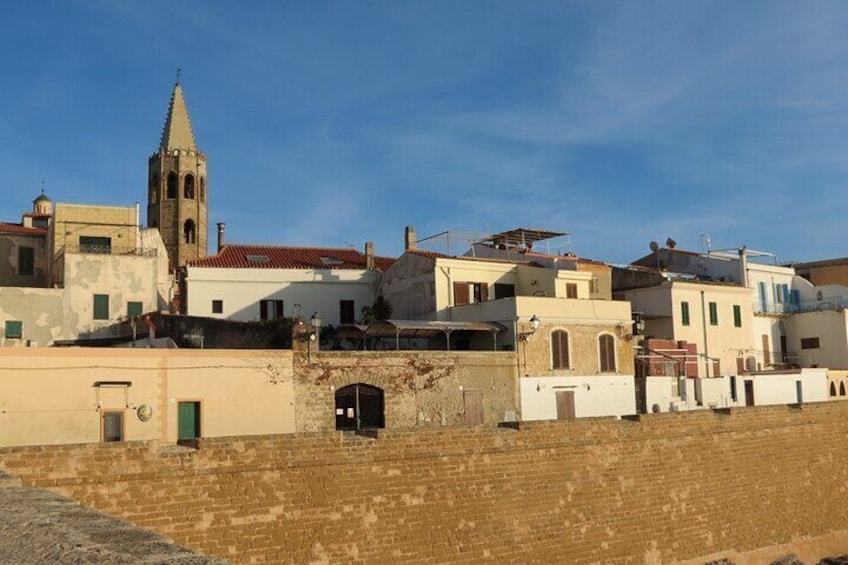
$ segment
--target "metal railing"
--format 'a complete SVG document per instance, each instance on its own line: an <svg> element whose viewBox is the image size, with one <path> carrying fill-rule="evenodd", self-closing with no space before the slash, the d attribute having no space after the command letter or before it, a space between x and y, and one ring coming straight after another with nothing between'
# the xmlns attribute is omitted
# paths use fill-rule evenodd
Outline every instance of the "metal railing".
<svg viewBox="0 0 848 565"><path fill-rule="evenodd" d="M87 244L83 245L75 244L69 244L65 246L64 253L70 253L93 254L118 255L133 255L150 257L154 257L158 255L158 250L155 248L144 249L133 246L119 247L115 246L93 245Z"/></svg>
<svg viewBox="0 0 848 565"><path fill-rule="evenodd" d="M808 301L804 301L796 303L763 303L758 301L754 303L754 312L765 314L791 314L820 311L838 311L848 308L848 296L843 297L835 297L825 298L821 300Z"/></svg>

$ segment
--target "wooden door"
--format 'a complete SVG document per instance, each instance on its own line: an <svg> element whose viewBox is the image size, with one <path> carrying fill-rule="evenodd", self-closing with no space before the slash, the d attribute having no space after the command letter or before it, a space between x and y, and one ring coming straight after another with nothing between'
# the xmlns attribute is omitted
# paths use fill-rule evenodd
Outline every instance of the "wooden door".
<svg viewBox="0 0 848 565"><path fill-rule="evenodd" d="M573 419L576 417L574 391L556 391L557 419Z"/></svg>
<svg viewBox="0 0 848 565"><path fill-rule="evenodd" d="M464 414L464 420L466 425L481 425L484 421L482 391L476 390L463 390Z"/></svg>
<svg viewBox="0 0 848 565"><path fill-rule="evenodd" d="M745 394L745 406L754 406L754 396L753 381L748 380L744 382Z"/></svg>
<svg viewBox="0 0 848 565"><path fill-rule="evenodd" d="M200 402L178 402L178 440L187 440L197 438L201 436L200 431Z"/></svg>

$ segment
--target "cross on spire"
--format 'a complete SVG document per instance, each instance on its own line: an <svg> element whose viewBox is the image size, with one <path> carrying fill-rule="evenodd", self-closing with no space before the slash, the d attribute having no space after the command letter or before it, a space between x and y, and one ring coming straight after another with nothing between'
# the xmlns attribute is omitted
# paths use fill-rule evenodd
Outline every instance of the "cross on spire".
<svg viewBox="0 0 848 565"><path fill-rule="evenodd" d="M180 81L182 69L181 68L177 68L176 73L176 83L180 85Z"/></svg>

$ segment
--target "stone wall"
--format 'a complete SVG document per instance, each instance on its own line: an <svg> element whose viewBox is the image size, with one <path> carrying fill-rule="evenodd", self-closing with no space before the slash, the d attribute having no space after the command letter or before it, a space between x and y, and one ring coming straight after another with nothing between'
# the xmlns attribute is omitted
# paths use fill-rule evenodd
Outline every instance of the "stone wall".
<svg viewBox="0 0 848 565"><path fill-rule="evenodd" d="M519 429L488 427L437 427L381 431L376 440L339 432L199 440L198 449L158 446L156 442L0 449L0 467L21 477L25 485L43 486L163 534L206 553L229 557L235 562L314 563L662 563L723 558L764 547L798 548L804 539L831 539L830 547L817 546L818 557L846 552L846 537L833 534L848 531L848 506L844 503L848 480L848 403L832 402L795 407L781 406L652 415L630 420L596 419L521 424ZM816 555L795 552L808 563Z"/></svg>
<svg viewBox="0 0 848 565"><path fill-rule="evenodd" d="M493 425L503 421L506 411L518 412L516 372L516 355L511 352L402 351L398 352L316 352L296 355L294 363L295 415L298 431L327 431L335 429L335 392L341 387L358 383L376 386L384 391L386 428L437 425L457 425L465 422L465 392L479 391L483 407L483 423Z"/></svg>

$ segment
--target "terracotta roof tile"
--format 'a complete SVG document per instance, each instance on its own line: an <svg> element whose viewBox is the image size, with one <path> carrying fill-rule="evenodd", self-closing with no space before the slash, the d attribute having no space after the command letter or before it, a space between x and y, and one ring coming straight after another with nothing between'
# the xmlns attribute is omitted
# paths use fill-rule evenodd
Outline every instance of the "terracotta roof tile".
<svg viewBox="0 0 848 565"><path fill-rule="evenodd" d="M0 233L15 234L38 236L45 236L47 232L45 228L25 227L20 224L16 224L0 222Z"/></svg>
<svg viewBox="0 0 848 565"><path fill-rule="evenodd" d="M225 268L286 269L327 269L364 270L366 266L366 259L364 254L355 249L343 248L293 247L228 244L216 255L188 262L188 267ZM386 257L374 256L375 266L378 270L384 271L394 263L395 259Z"/></svg>

